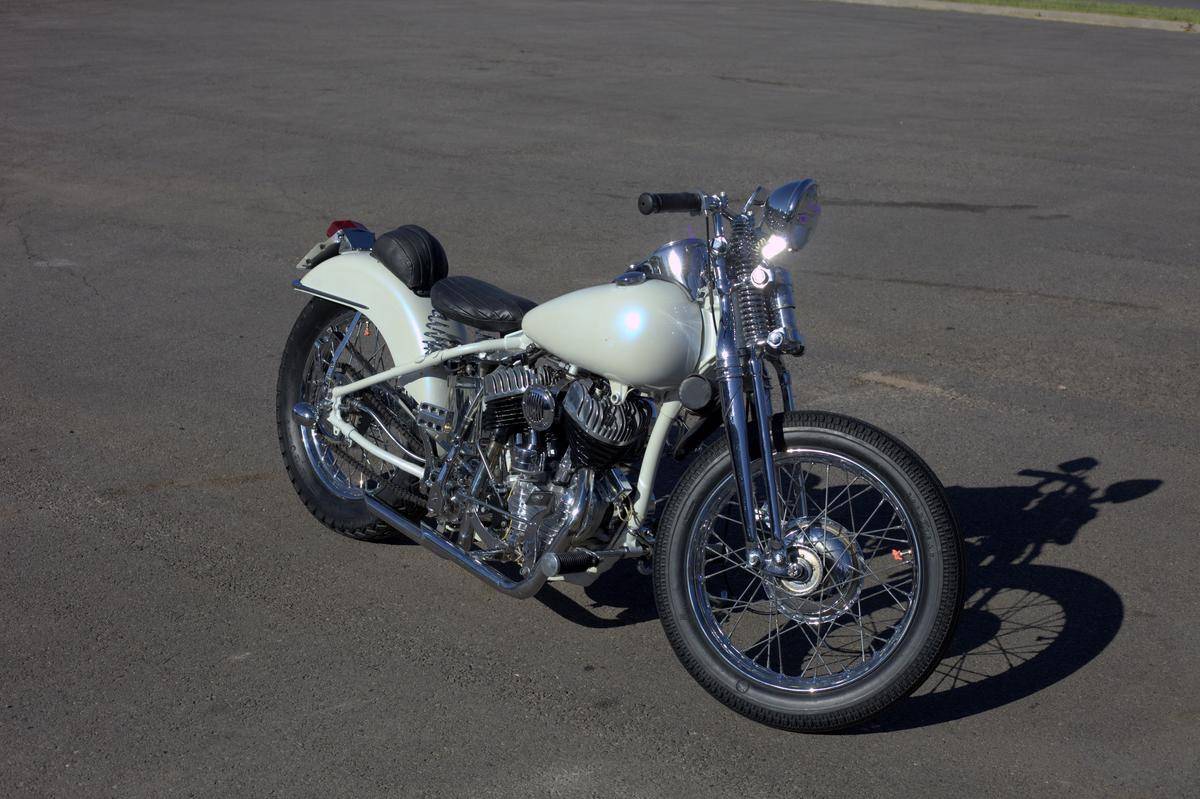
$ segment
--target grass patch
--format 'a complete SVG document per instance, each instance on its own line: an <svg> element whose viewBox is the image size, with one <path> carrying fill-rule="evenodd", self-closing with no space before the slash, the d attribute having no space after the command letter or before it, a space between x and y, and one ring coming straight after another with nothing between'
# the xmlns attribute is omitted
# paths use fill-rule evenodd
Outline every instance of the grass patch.
<svg viewBox="0 0 1200 799"><path fill-rule="evenodd" d="M1175 8L1127 3L1097 2L1093 0L952 0L952 1L972 4L1006 6L1042 10L1079 12L1183 22L1200 25L1200 9L1186 8Z"/></svg>

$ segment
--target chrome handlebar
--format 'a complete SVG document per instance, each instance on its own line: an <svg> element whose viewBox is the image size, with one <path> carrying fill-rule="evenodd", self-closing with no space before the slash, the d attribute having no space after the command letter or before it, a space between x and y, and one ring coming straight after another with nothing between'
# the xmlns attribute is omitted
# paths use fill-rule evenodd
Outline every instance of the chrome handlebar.
<svg viewBox="0 0 1200 799"><path fill-rule="evenodd" d="M682 286L693 299L699 299L701 284L707 284L723 298L722 309L736 329L734 336L738 346L797 355L803 353L805 343L797 327L791 276L785 268L770 265L770 254L762 251L764 241L771 233L763 219L755 220L755 209L764 208L763 216L791 214L796 201L792 199L788 208L776 208L776 194L798 187L807 188L810 180L785 185L771 195L760 185L752 192L739 212L731 212L727 195L723 192L712 194L702 192L642 193L637 205L642 214L687 212L696 215L703 213L712 223L712 236L707 242L697 239L669 242L632 269L648 277L669 280Z"/></svg>

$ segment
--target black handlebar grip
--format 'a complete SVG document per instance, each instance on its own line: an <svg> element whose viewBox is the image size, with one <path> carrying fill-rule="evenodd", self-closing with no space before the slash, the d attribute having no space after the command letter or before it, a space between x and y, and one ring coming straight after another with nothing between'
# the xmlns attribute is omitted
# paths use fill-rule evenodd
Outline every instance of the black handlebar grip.
<svg viewBox="0 0 1200 799"><path fill-rule="evenodd" d="M686 212L699 213L702 209L701 196L696 193L683 192L679 193L642 193L638 200L639 211L644 215L656 213L671 213Z"/></svg>

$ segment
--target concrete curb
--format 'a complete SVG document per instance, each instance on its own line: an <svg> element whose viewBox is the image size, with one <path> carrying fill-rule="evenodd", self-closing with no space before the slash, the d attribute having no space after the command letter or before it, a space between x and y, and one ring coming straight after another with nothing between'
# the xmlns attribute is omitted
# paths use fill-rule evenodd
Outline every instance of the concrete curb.
<svg viewBox="0 0 1200 799"><path fill-rule="evenodd" d="M1116 27L1192 33L1200 33L1200 27L1192 23L1088 13L1024 8L1016 7L948 2L940 0L809 0L814 1L936 11L945 11L1053 21Z"/></svg>

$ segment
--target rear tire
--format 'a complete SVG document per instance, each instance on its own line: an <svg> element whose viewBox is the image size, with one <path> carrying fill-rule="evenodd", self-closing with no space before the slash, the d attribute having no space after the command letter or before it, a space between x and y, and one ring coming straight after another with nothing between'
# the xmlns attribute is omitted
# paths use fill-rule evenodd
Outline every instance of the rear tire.
<svg viewBox="0 0 1200 799"><path fill-rule="evenodd" d="M309 384L314 358L321 354L340 338L330 335L331 325L336 327L340 317L351 317L353 312L343 306L315 297L304 308L294 324L284 348L277 383L277 432L284 464L291 483L305 506L316 519L335 532L359 540L384 541L396 538L400 534L369 512L361 500L362 492L354 490L353 479L341 486L318 474L310 453L319 435L302 427L293 416L292 409L299 401L312 401L304 392ZM380 497L418 519L424 511L420 496L415 493L416 479L404 474L383 474ZM337 457L362 460L360 451L346 448L345 454L339 448ZM319 341L323 336L334 341L323 344ZM328 447L328 440L320 439Z"/></svg>
<svg viewBox="0 0 1200 799"><path fill-rule="evenodd" d="M781 470L793 459L792 482L779 485L785 520L792 525L795 561L812 564L807 580L771 578L744 567L744 531L721 519L737 504L727 443L723 438L708 445L678 483L659 524L654 557L655 595L664 632L684 667L713 696L742 715L768 725L794 731L829 732L860 724L912 692L934 669L951 636L963 600L964 580L962 541L940 483L926 464L898 439L857 419L825 412L793 412L775 416L775 447ZM861 502L868 511L878 495L881 508L894 503L896 515L883 523L858 511L859 532L854 532L854 507ZM830 483L847 492L849 510L829 499ZM761 636L742 626L742 644L738 643L738 625L767 625ZM837 463L847 464L841 486L832 477ZM733 504L720 504L733 491ZM761 481L761 460L753 466ZM788 509L803 503L805 513Z"/></svg>

